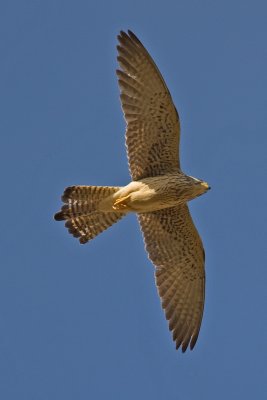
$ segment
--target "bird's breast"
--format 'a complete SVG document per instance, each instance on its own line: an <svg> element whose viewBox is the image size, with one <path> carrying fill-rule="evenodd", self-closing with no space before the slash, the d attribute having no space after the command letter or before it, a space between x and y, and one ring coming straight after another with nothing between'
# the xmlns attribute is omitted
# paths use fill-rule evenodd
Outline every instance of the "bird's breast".
<svg viewBox="0 0 267 400"><path fill-rule="evenodd" d="M179 198L177 190L177 179L175 180L173 176L161 176L157 177L146 178L139 181L132 182L128 185L122 189L122 191L118 196L128 196L128 204L130 211L138 212L141 213L154 211L165 208L172 207L180 203L185 202L185 199Z"/></svg>

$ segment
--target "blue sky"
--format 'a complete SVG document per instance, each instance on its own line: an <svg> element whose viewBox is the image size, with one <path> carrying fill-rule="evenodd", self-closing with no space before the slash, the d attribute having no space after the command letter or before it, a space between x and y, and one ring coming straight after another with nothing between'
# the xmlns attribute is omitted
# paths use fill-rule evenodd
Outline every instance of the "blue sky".
<svg viewBox="0 0 267 400"><path fill-rule="evenodd" d="M136 399L241 399L262 398L267 390L267 317L266 179L267 117L266 109L267 65L267 6L265 1L118 1L24 1L1 1L0 10L0 110L0 165L2 190L0 293L0 397L5 400ZM198 342L193 352L176 352L160 304L154 282L153 267L147 258L135 215L129 216L85 246L81 246L52 215L58 210L63 189L72 184L123 185L129 181L124 141L125 126L120 106L116 75L116 36L120 30L129 28L134 31L154 57L169 87L179 112L182 126L181 159L184 171L209 182L213 190L190 203L192 215L205 244L207 281L205 314Z"/></svg>

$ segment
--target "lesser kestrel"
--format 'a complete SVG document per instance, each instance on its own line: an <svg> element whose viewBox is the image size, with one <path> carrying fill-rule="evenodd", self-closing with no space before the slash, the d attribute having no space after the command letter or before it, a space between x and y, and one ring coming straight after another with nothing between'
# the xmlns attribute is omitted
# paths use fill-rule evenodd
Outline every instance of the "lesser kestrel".
<svg viewBox="0 0 267 400"><path fill-rule="evenodd" d="M55 220L66 220L66 226L71 234L79 239L80 243L86 243L130 212L137 213L149 257L155 267L156 282L163 307L177 349L181 346L183 353L189 345L193 350L199 333L203 313L205 290L204 251L201 240L190 215L187 202L204 193L209 189L209 185L203 181L184 174L180 168L179 153L180 125L177 111L174 105L169 91L157 67L149 54L137 37L131 31L119 32L118 61L121 69L117 71L122 107L127 125L126 134L126 142L130 173L133 181L123 187L83 186L72 186L67 188L62 197L63 205L60 212L55 214Z"/></svg>

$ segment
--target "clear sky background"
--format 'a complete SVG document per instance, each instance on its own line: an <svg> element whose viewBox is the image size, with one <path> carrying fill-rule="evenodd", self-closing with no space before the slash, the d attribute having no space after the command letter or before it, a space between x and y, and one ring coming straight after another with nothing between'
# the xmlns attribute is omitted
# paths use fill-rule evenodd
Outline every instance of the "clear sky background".
<svg viewBox="0 0 267 400"><path fill-rule="evenodd" d="M136 1L59 1L7 0L0 3L0 127L1 223L0 237L1 255L0 278L0 398L4 400L166 399L179 400L263 399L267 390L267 248L266 243L267 161L267 46L267 1L211 1L206 0ZM129 29L134 31L154 57L169 87L180 114L182 127L181 158L184 171L209 182L212 190L189 205L205 246L207 280L205 313L198 342L193 352L176 352L162 311L154 282L153 267L147 258L135 215L129 216L85 246L81 246L53 216L60 206L60 197L65 187L74 184L125 185L129 180L124 140L125 125L120 106L116 75L116 36L120 29Z"/></svg>

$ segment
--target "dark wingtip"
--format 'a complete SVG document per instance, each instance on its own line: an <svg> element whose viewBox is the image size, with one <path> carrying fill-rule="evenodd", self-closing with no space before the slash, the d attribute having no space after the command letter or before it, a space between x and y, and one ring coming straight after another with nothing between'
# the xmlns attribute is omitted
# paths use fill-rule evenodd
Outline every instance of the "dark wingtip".
<svg viewBox="0 0 267 400"><path fill-rule="evenodd" d="M185 343L182 345L182 353L185 353L188 347L189 342Z"/></svg>
<svg viewBox="0 0 267 400"><path fill-rule="evenodd" d="M60 211L61 212L56 212L58 213L54 214L54 220L59 221L61 221L65 219L64 216L64 214Z"/></svg>
<svg viewBox="0 0 267 400"><path fill-rule="evenodd" d="M193 350L194 346L195 347L198 337L198 332L196 335L192 337L190 344L190 350Z"/></svg>
<svg viewBox="0 0 267 400"><path fill-rule="evenodd" d="M137 44L142 46L143 48L143 45L137 36L130 30L128 30L128 34L131 40L135 42Z"/></svg>
<svg viewBox="0 0 267 400"><path fill-rule="evenodd" d="M122 39L126 37L128 37L128 36L122 29L119 33L119 36L118 34L117 38L120 43Z"/></svg>
<svg viewBox="0 0 267 400"><path fill-rule="evenodd" d="M176 340L175 347L176 347L176 349L177 351L180 347L182 343L182 340L181 339L177 339L179 340L173 339Z"/></svg>
<svg viewBox="0 0 267 400"><path fill-rule="evenodd" d="M138 39L134 33L130 30L128 28L128 33L129 37L134 39Z"/></svg>

